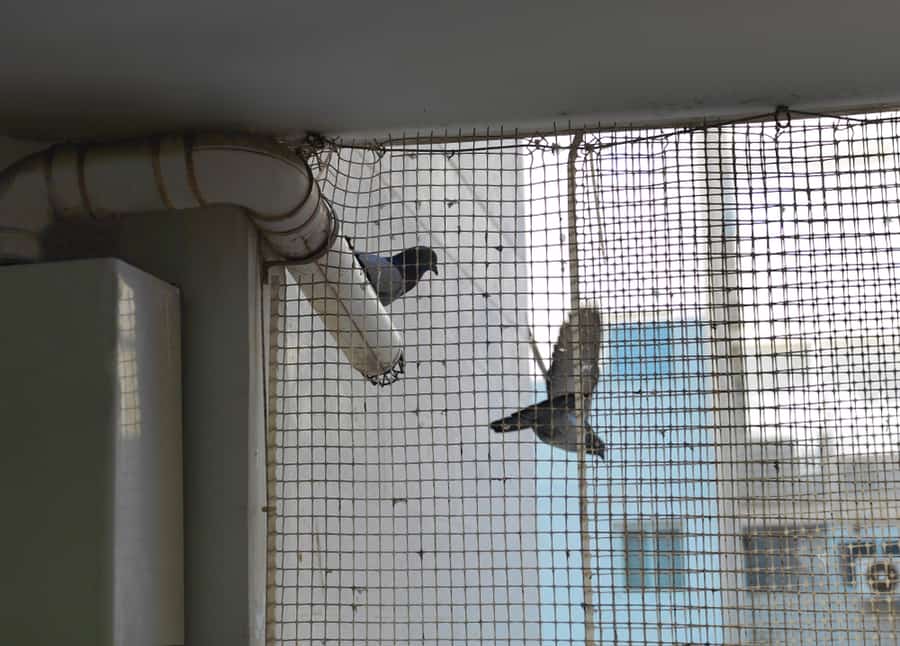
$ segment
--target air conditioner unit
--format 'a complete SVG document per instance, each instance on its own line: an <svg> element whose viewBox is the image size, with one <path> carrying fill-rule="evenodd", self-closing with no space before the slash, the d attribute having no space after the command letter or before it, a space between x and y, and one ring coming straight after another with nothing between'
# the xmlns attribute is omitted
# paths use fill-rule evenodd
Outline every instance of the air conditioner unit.
<svg viewBox="0 0 900 646"><path fill-rule="evenodd" d="M871 554L858 557L854 561L855 588L863 597L864 609L875 612L895 612L900 610L900 559L891 554L885 554L882 550L878 549Z"/></svg>
<svg viewBox="0 0 900 646"><path fill-rule="evenodd" d="M900 592L900 561L879 554L872 556L868 556L857 559L855 565L855 577L860 590L868 594L881 595L889 595Z"/></svg>

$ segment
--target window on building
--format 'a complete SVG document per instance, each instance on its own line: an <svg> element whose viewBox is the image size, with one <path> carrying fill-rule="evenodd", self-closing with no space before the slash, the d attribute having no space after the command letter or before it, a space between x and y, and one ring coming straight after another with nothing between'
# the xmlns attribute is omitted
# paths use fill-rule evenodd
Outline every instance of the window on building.
<svg viewBox="0 0 900 646"><path fill-rule="evenodd" d="M752 589L775 589L796 587L798 579L797 535L788 528L756 528L748 530L742 537L744 558L745 585Z"/></svg>
<svg viewBox="0 0 900 646"><path fill-rule="evenodd" d="M624 533L624 545L626 584L629 588L684 589L684 551L681 529L676 525L655 526L651 524L626 527Z"/></svg>
<svg viewBox="0 0 900 646"><path fill-rule="evenodd" d="M878 556L883 556L886 563L895 559L890 558L900 555L900 541L894 539L882 541L874 538L861 538L856 540L847 541L839 546L838 551L841 567L841 572L844 584L849 587L854 587L857 581L857 574L858 560L868 557L874 557L879 560Z"/></svg>

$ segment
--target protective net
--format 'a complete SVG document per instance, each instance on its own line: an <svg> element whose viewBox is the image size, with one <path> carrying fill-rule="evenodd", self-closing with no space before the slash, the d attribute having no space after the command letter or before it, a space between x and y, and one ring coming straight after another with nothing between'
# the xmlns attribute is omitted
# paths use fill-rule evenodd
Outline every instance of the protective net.
<svg viewBox="0 0 900 646"><path fill-rule="evenodd" d="M768 119L690 129L582 131L540 136L509 135L473 140L421 137L374 146L328 145L310 159L356 250L388 256L418 244L434 248L440 266L387 308L405 343L405 375L391 386L375 387L353 371L290 277L274 274L271 424L269 439L269 643L441 644L460 643L842 644L900 642L900 445L898 394L900 295L900 116L804 117L784 111ZM583 366L573 387L559 374ZM549 397L551 404L513 414Z"/></svg>

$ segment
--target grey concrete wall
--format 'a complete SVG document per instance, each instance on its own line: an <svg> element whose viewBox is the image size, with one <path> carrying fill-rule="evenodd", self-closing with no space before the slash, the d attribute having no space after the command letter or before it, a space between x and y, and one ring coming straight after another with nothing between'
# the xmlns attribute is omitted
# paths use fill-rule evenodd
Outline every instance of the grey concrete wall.
<svg viewBox="0 0 900 646"><path fill-rule="evenodd" d="M139 646L183 643L182 575L180 338L177 289L120 262L102 260L0 267L0 297L6 306L0 321L0 426L5 448L0 459L0 500L9 520L0 539L0 563L5 574L0 583L0 617L5 643L133 644Z"/></svg>
<svg viewBox="0 0 900 646"><path fill-rule="evenodd" d="M573 3L562 6L540 0L486 3L472 0L444 3L397 2L281 3L224 6L210 0L161 0L135 8L88 0L74 9L30 3L6 14L0 28L6 66L0 67L5 100L0 105L0 127L6 132L31 132L41 136L132 136L149 132L213 130L286 133L367 131L390 132L461 126L464 134L485 124L549 128L582 118L620 124L638 120L758 114L780 104L824 110L851 105L897 104L900 70L894 63L900 53L895 31L900 15L897 3L875 0L800 2L718 2L650 0L638 3Z"/></svg>
<svg viewBox="0 0 900 646"><path fill-rule="evenodd" d="M194 213L139 216L123 220L115 230L115 250L122 258L180 287L182 295L183 337L186 639L189 646L261 643L264 635L264 581L260 573L265 571L265 517L261 504L264 487L264 426L261 361L261 285L256 231L245 216L237 209L211 209Z"/></svg>
<svg viewBox="0 0 900 646"><path fill-rule="evenodd" d="M265 514L263 510L265 487L264 449L265 437L262 361L262 314L263 290L256 230L238 209L213 208L180 214L149 214L100 223L95 226L58 226L46 242L52 257L117 256L154 275L180 287L182 298L185 562L186 642L189 646L262 643L265 627Z"/></svg>

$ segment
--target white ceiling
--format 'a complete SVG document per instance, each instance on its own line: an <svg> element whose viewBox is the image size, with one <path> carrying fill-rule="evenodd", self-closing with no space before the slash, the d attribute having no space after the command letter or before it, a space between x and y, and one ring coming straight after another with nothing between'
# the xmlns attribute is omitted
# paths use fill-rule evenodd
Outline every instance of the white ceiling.
<svg viewBox="0 0 900 646"><path fill-rule="evenodd" d="M285 135L309 130L327 133L382 133L490 125L533 126L597 119L604 122L745 114L770 110L778 104L821 109L900 102L900 4L894 0L631 0L579 2L472 0L436 1L216 2L212 0L157 0L141 3L95 0L62 3L33 0L7 3L0 21L0 132L41 138L119 136L178 130L246 130Z"/></svg>

